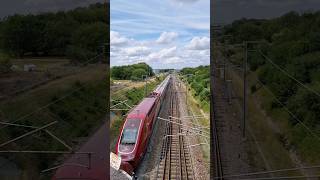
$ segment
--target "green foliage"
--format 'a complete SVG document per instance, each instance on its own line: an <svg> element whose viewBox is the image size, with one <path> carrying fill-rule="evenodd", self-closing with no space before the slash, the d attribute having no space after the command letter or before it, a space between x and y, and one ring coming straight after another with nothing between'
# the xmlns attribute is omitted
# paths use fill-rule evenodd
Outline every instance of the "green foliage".
<svg viewBox="0 0 320 180"><path fill-rule="evenodd" d="M208 66L198 66L200 67L192 68L184 68L179 72L184 76L185 76L187 81L191 86L195 93L195 96L199 97L200 101L209 101L210 95L210 67Z"/></svg>
<svg viewBox="0 0 320 180"><path fill-rule="evenodd" d="M135 69L132 73L132 77L130 77L134 80L137 80L142 79L142 76L147 74L146 70L141 68L137 68L139 69Z"/></svg>
<svg viewBox="0 0 320 180"><path fill-rule="evenodd" d="M290 12L278 18L267 20L243 19L237 21L226 27L224 31L225 35L232 35L235 43L240 43L249 40L264 40L270 44L259 48L270 58L271 58L274 63L289 73L289 74L303 83L308 84L315 81L314 74L316 74L315 69L319 68L320 63L319 58L320 53L315 51L319 50L320 35L319 33L320 27L316 22L320 22L320 13L309 13L299 14L295 12ZM259 79L270 88L273 92L283 103L287 104L287 101L297 93L297 83L276 68L267 61L258 53L250 52L248 56L248 61L251 71L258 71Z"/></svg>
<svg viewBox="0 0 320 180"><path fill-rule="evenodd" d="M195 69L193 68L183 68L181 71L181 72L183 75L190 74L194 74L195 73Z"/></svg>
<svg viewBox="0 0 320 180"><path fill-rule="evenodd" d="M12 65L10 57L8 55L1 53L0 54L0 73L5 73L9 72Z"/></svg>
<svg viewBox="0 0 320 180"><path fill-rule="evenodd" d="M36 15L29 14L27 15L14 15L3 19L0 24L0 48L4 50L7 53L17 57L30 56L66 56L66 55L76 61L82 61L94 56L101 50L103 43L108 42L108 18L103 4L97 3L84 8L77 8L77 9L64 12L62 11L54 13L43 13Z"/></svg>
<svg viewBox="0 0 320 180"><path fill-rule="evenodd" d="M66 54L67 46L71 44L71 38L74 31L76 28L77 30L80 25L80 23L71 17L70 16L66 16L63 20L58 20L49 21L46 26L44 30L46 32L44 36L43 43L43 47L44 54L49 54L64 55Z"/></svg>
<svg viewBox="0 0 320 180"><path fill-rule="evenodd" d="M129 102L138 103L144 96L144 91L143 91L144 89L133 88L131 91L126 92L126 97L131 101Z"/></svg>
<svg viewBox="0 0 320 180"><path fill-rule="evenodd" d="M86 137L94 131L104 123L106 112L105 107L107 103L107 81L98 77L95 81L89 82L76 82L72 85L64 84L63 88L55 87L54 86L51 92L49 87L46 92L33 95L26 95L26 97L22 99L18 98L13 99L11 103L0 104L1 108L5 110L5 119L8 121L13 121L20 117L35 111L37 109L55 101L67 94L70 95L47 107L38 112L19 121L19 123L32 126L41 126L50 122L57 121L59 122L48 129L54 134L65 141L68 145L80 145L73 140ZM41 133L36 136L31 136L25 137L22 141L8 148L22 149L26 147L30 147L34 150L52 150L63 151L67 150L63 145L45 133ZM59 160L59 154L51 154L49 158L45 158L40 154L24 154L21 158L14 157L13 161L18 162L20 167L23 169L27 169L31 167L37 171L46 168L52 167L57 160ZM23 133L21 128L5 128L1 134L1 141L5 142L9 139ZM25 172L26 179L40 179L37 177L32 178L30 172ZM80 90L71 94L70 92L78 88L82 88ZM30 104L30 106L26 106L26 102ZM38 174L40 172L33 172Z"/></svg>
<svg viewBox="0 0 320 180"><path fill-rule="evenodd" d="M71 39L71 42L72 46L69 46L70 50L68 54L67 55L72 59L76 61L86 61L91 58L95 56L100 52L99 50L104 42L107 42L108 30L108 26L105 24L101 22L96 22L98 23L84 24L79 26L79 27L74 33Z"/></svg>
<svg viewBox="0 0 320 180"><path fill-rule="evenodd" d="M66 54L72 61L72 62L76 63L77 62L84 62L89 61L90 58L94 57L95 53L89 50L76 46L68 46L66 53Z"/></svg>
<svg viewBox="0 0 320 180"><path fill-rule="evenodd" d="M152 76L154 75L152 68L147 64L145 63L139 63L137 64L130 65L124 66L115 66L111 68L111 76L113 79L122 80L141 80L143 75Z"/></svg>
<svg viewBox="0 0 320 180"><path fill-rule="evenodd" d="M288 108L293 112L295 112L295 115L301 120L305 123L313 127L317 126L319 124L320 114L320 97L314 95L314 93L309 91L304 88L300 88L296 94L291 98L288 104ZM319 92L320 90L320 86L315 86L315 85L310 88L314 89ZM290 119L293 124L296 124L300 122L298 122L293 118Z"/></svg>
<svg viewBox="0 0 320 180"><path fill-rule="evenodd" d="M255 49L259 49L271 59L274 64L265 59L257 53L249 52L248 61L251 70L257 72L259 80L270 89L281 102L281 104L285 105L301 122L290 115L289 122L292 127L291 132L291 141L299 150L299 152L308 157L315 157L315 154L319 148L320 143L311 143L316 141L306 129L302 122L310 129L320 135L320 98L313 92L304 87L291 78L292 77L311 89L319 93L320 91L320 25L320 12L308 12L300 14L295 12L290 12L280 17L272 19L264 20L244 19L236 21L224 29L224 35L231 35L234 37L232 43L241 43L248 40L262 40L268 42L262 46L255 47ZM281 110L282 106L275 100L271 103L271 107L275 110ZM290 77L285 73L280 71L278 66L290 75ZM243 55L234 51L233 54L240 54L243 58ZM254 86L251 90L256 90Z"/></svg>
<svg viewBox="0 0 320 180"><path fill-rule="evenodd" d="M106 103L106 93L103 89L108 85L104 82L99 82L94 85L85 85L75 82L73 89L80 88L80 91L75 92L71 96L50 106L50 111L58 116L61 124L66 123L73 128L71 132L60 134L64 136L68 134L68 138L77 137L86 137L90 133L89 130L98 125L102 120L105 115L104 107ZM55 99L60 96L57 95L51 98L52 101L57 100Z"/></svg>
<svg viewBox="0 0 320 180"><path fill-rule="evenodd" d="M204 88L199 95L201 101L209 100L208 99L208 98L210 95L210 90L208 88Z"/></svg>

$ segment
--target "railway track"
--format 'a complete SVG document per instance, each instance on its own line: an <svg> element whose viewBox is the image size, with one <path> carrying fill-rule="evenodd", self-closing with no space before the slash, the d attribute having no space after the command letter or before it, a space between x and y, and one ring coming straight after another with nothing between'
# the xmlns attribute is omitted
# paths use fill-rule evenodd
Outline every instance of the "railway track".
<svg viewBox="0 0 320 180"><path fill-rule="evenodd" d="M212 125L213 131L213 139L214 137L212 144L213 142L213 148L214 155L213 153L214 163L214 173L215 179L223 180L223 170L222 159L220 149L221 148L220 145L218 133L217 126L217 120L219 117L218 112L219 114L219 110L217 109L216 109L214 115L214 120ZM217 104L219 104L219 102L214 102ZM217 108L219 106L214 106ZM216 100L218 99L217 97Z"/></svg>
<svg viewBox="0 0 320 180"><path fill-rule="evenodd" d="M157 171L155 180L156 179L194 179L193 171L192 166L190 154L186 140L183 134L183 130L179 124L182 122L178 119L173 119L173 118L169 120L177 123L166 122L166 134L163 139L162 150L160 156L160 160ZM170 106L169 115L175 117L179 117L179 106L177 92L175 89L174 83L172 81L169 93L170 97Z"/></svg>
<svg viewBox="0 0 320 180"><path fill-rule="evenodd" d="M219 180L223 180L224 172L225 168L223 162L225 162L226 158L221 155L222 144L221 144L219 135L222 135L224 126L226 109L226 93L225 84L224 84L222 79L221 78L221 73L220 71L223 66L220 58L216 58L218 59L215 61L213 74L214 84L211 82L212 93L213 109L212 114L213 116L211 120L212 136L213 140L212 142L213 148L212 152L213 160L213 171L212 173L214 177L212 178Z"/></svg>

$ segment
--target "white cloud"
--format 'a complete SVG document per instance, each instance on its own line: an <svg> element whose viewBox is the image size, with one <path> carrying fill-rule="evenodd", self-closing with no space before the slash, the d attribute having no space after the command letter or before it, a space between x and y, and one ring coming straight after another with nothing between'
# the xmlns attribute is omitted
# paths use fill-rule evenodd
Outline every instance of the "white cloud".
<svg viewBox="0 0 320 180"><path fill-rule="evenodd" d="M183 59L181 57L177 56L175 57L167 58L162 61L163 64L173 64L182 63L183 61Z"/></svg>
<svg viewBox="0 0 320 180"><path fill-rule="evenodd" d="M141 62L146 62L154 68L174 68L193 67L201 65L205 65L209 64L210 60L210 52L209 48L210 42L209 38L206 36L193 36L191 41L179 41L172 45L158 43L154 40L151 39L147 40L139 40L124 36L115 31L109 33L112 34L111 39L115 39L111 43L110 51L111 61L111 66L124 65L133 64ZM161 34L163 39L171 39L163 37L173 36L169 34L173 32L167 32Z"/></svg>
<svg viewBox="0 0 320 180"><path fill-rule="evenodd" d="M189 42L190 43L186 45L186 48L192 50L205 50L210 48L210 39L207 37L195 37Z"/></svg>
<svg viewBox="0 0 320 180"><path fill-rule="evenodd" d="M160 36L156 41L158 43L163 44L167 44L172 42L178 37L178 33L174 32L162 32Z"/></svg>
<svg viewBox="0 0 320 180"><path fill-rule="evenodd" d="M120 35L120 33L114 31L110 31L110 41L111 45L117 46L118 45L124 45L128 43L129 41L130 40L125 37Z"/></svg>
<svg viewBox="0 0 320 180"><path fill-rule="evenodd" d="M135 47L131 47L123 49L123 53L124 53L129 56L137 56L146 55L150 53L150 48L143 46L133 46Z"/></svg>
<svg viewBox="0 0 320 180"><path fill-rule="evenodd" d="M159 51L155 52L154 52L150 54L149 55L147 60L150 61L154 60L159 61L164 60L162 59L167 58L174 57L176 54L177 47L175 46L170 48L165 48Z"/></svg>

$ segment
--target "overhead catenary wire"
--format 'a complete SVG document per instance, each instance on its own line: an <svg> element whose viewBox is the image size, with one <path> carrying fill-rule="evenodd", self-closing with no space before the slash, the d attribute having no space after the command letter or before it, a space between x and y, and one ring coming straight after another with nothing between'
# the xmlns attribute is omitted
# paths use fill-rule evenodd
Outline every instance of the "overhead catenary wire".
<svg viewBox="0 0 320 180"><path fill-rule="evenodd" d="M291 75L285 70L275 63L260 50L257 51L269 62L275 67L285 74L293 80L295 81L303 87L313 93L319 97L320 97L320 93L309 87L304 84L293 76Z"/></svg>
<svg viewBox="0 0 320 180"><path fill-rule="evenodd" d="M294 168L279 169L267 171L263 171L248 173L239 174L229 175L224 175L224 178L232 178L246 176L263 175L265 174L278 173L292 171L300 170L305 169L316 169L320 168L320 165L316 165L318 166L309 166ZM219 177L217 177L214 179L219 179ZM272 178L273 177L270 177L268 178ZM275 177L274 178L278 178L276 177Z"/></svg>
<svg viewBox="0 0 320 180"><path fill-rule="evenodd" d="M191 122L189 122L197 128L206 129L210 130L210 128L206 126L204 126ZM168 116L171 118L181 120L191 120L189 119L179 118L171 116Z"/></svg>
<svg viewBox="0 0 320 180"><path fill-rule="evenodd" d="M285 110L296 120L305 128L315 137L320 141L320 137L315 133L306 125L301 120L296 117L296 115L287 108L274 94L271 90L264 85L257 77L256 79L262 86L264 88L273 96L280 105L282 105ZM268 61L275 67L292 79L302 86L308 90L312 92L316 95L320 97L320 94L314 90L310 88L295 78L286 71L276 64L267 56L260 50L256 51L258 52Z"/></svg>
<svg viewBox="0 0 320 180"><path fill-rule="evenodd" d="M320 141L320 137L315 133L304 123L300 119L296 117L296 115L292 112L277 98L272 91L268 88L257 78L256 79L269 94L271 94L280 105L283 106L284 109L297 121L306 129L310 132L309 133L313 135L316 139Z"/></svg>
<svg viewBox="0 0 320 180"><path fill-rule="evenodd" d="M178 123L174 121L159 117L157 118L160 120L170 122L174 124L176 124L180 126L185 126L187 128L191 128L189 129L194 130L200 133L203 132L206 134L210 134L210 133L204 130L194 127L189 126L184 124Z"/></svg>
<svg viewBox="0 0 320 180"><path fill-rule="evenodd" d="M11 122L11 123L15 123L24 119L34 114L43 110L44 109L45 109L50 106L68 97L72 94L76 92L77 91L79 91L82 87L83 89L82 85L81 87L77 88L63 96L41 107L40 107L34 111L31 112L22 116ZM1 126L0 130L8 126L10 125L6 125L2 127Z"/></svg>
<svg viewBox="0 0 320 180"><path fill-rule="evenodd" d="M242 179L244 178L249 180L254 179L268 180L275 179L298 179L313 178L320 177L320 175L297 176L287 176L269 177L251 178L247 177L247 178L241 176L250 176L257 175L270 174L279 172L292 171L304 169L311 169L320 168L320 164L316 166L304 167L291 168L285 169L264 171L252 173L248 173L235 175L224 175L223 178L237 178L237 177ZM256 78L257 80L267 92L271 94L279 104L283 106L283 107L289 114L291 116L305 128L313 136L318 140L320 141L320 137L312 130L302 121L292 112L286 107L286 105L281 102L270 89L263 84L258 78ZM317 96L320 97L320 93L316 91L308 86L304 84L278 65L276 64L260 50L258 52L269 62L275 67L287 76L303 87ZM214 179L218 179L222 177L217 177Z"/></svg>
<svg viewBox="0 0 320 180"><path fill-rule="evenodd" d="M84 87L80 87L70 93L69 93L61 98L53 102L51 102L26 115L22 116L16 120L12 122L13 121L7 122L2 122L0 123L6 126L1 127L0 130L8 126L24 127L31 128L36 128L33 126L24 125L14 124L14 123L21 120L25 119L25 118L30 116L35 113L40 111L61 100L69 96L75 92L80 90L80 89ZM61 143L70 150L72 150L70 146L69 146L63 141L48 130L45 130L45 132L49 134L52 137ZM102 53L100 53L95 56L89 59L85 62L80 64L80 66L86 66L86 65L100 56L104 54ZM32 134L32 131L21 136L9 141L5 143L2 143L1 146L3 146L9 143L22 138L31 134ZM34 153L38 153L41 151L11 151L8 153L18 152L16 153L27 152ZM34 130L34 132L38 131L46 127L51 125L52 123L56 123L57 121L50 123L47 125ZM43 151L43 153L48 153L52 152L53 153L57 153L57 151ZM40 83L45 83L51 81L51 79L46 80L48 81L46 81ZM63 154L67 153L69 152L63 152ZM9 152L7 151L1 151L4 152ZM0 110L1 112L3 111L1 110Z"/></svg>
<svg viewBox="0 0 320 180"><path fill-rule="evenodd" d="M36 113L41 111L46 108L64 99L68 97L74 93L82 89L84 87L82 86L81 86L77 88L61 97L56 100L53 101L45 105L40 107L34 111L31 112L22 116L11 122L9 123L14 123L22 120ZM102 55L102 53L99 54L85 62L82 64L86 64L94 60L98 57ZM8 126L9 125L6 125L2 127L1 126L0 130Z"/></svg>
<svg viewBox="0 0 320 180"><path fill-rule="evenodd" d="M10 143L23 138L32 134L48 127L52 125L57 123L57 121L53 121L55 122L52 122L37 129L31 131L20 136L8 141L1 144L0 143L0 147L2 147Z"/></svg>
<svg viewBox="0 0 320 180"><path fill-rule="evenodd" d="M25 92L27 90L33 89L33 88L38 86L41 85L45 84L51 81L55 80L59 78L68 76L76 73L74 71L73 73L69 74L71 73L66 73L62 75L57 76L57 75L53 78L49 78L43 81L37 82L30 85L22 89L17 90L12 93L9 94L12 94L7 97L4 98L12 97L12 95L17 95L18 93L20 94L21 92ZM92 59L91 57L88 61L81 63L80 62L80 66L84 66L86 65L93 60L94 60L98 57L104 54L102 53L99 54L94 57ZM47 71L49 70L48 68Z"/></svg>

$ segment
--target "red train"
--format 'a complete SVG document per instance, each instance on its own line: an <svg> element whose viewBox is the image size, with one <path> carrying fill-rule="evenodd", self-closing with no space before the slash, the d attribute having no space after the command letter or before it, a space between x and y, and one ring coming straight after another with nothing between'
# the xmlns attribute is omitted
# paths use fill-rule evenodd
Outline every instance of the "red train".
<svg viewBox="0 0 320 180"><path fill-rule="evenodd" d="M150 138L152 132L153 126L160 109L162 103L164 99L170 83L171 79L170 74L149 96L145 98L135 107L130 111L124 123L120 133L116 147L116 154L121 157L121 164L120 168L132 175L135 169L138 165L146 150L148 142Z"/></svg>

